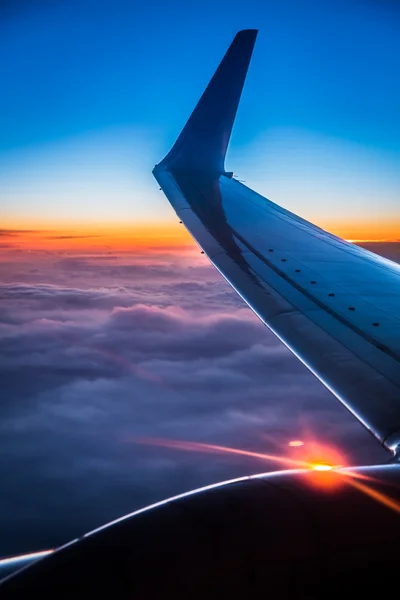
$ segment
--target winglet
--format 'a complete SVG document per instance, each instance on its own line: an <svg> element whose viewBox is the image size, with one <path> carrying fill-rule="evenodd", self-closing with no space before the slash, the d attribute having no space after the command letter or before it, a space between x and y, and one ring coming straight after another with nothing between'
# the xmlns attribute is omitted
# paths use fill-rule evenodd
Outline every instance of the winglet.
<svg viewBox="0 0 400 600"><path fill-rule="evenodd" d="M169 169L192 169L217 173L225 173L224 165L226 152L251 57L257 34L257 30L241 30L235 37L219 66L170 152L166 156L160 164Z"/></svg>

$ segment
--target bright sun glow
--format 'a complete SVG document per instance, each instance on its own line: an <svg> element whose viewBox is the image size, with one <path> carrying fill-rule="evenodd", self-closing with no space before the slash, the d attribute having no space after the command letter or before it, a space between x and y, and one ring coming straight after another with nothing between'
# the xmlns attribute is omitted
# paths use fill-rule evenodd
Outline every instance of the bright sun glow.
<svg viewBox="0 0 400 600"><path fill-rule="evenodd" d="M304 445L304 442L300 440L291 440L288 445L291 447L300 447Z"/></svg>
<svg viewBox="0 0 400 600"><path fill-rule="evenodd" d="M313 464L311 465L311 469L317 471L329 471L333 469L333 466L327 464L323 464L317 463L318 464Z"/></svg>

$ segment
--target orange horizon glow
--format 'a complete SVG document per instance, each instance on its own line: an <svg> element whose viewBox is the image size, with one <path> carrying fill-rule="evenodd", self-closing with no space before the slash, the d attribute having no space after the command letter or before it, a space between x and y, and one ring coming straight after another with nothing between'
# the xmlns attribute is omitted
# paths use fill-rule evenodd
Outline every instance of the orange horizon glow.
<svg viewBox="0 0 400 600"><path fill-rule="evenodd" d="M19 227L7 228L2 224L2 241L6 241L21 249L32 250L68 250L107 251L152 250L159 251L164 249L169 251L198 250L197 246L183 226L178 224L146 224L128 225L116 227L96 227L86 228L82 227L70 228L56 228L52 227L30 228Z"/></svg>
<svg viewBox="0 0 400 600"><path fill-rule="evenodd" d="M350 220L345 222L328 220L326 221L319 221L314 223L328 232L348 241L357 243L366 242L394 242L399 241L400 235L400 219L394 218L390 220L380 221L369 220L360 218L355 221Z"/></svg>
<svg viewBox="0 0 400 600"><path fill-rule="evenodd" d="M28 219L20 220L3 219L1 227L3 232L2 238L7 237L7 231L12 238L18 231L18 239L14 239L19 245L33 249L46 248L52 249L67 248L96 248L100 249L106 245L116 249L143 248L151 247L155 248L168 247L175 249L197 247L183 225L179 224L178 217L172 217L164 221L125 223L74 223ZM369 222L345 223L335 222L317 223L324 229L348 241L355 243L372 242L380 243L399 242L400 222L394 221L378 223Z"/></svg>

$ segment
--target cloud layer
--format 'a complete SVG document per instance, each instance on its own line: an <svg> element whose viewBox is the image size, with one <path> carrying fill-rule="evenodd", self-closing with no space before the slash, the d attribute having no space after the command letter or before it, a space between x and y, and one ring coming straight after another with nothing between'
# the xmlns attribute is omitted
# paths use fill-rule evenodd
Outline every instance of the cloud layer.
<svg viewBox="0 0 400 600"><path fill-rule="evenodd" d="M291 437L313 438L338 447L354 462L376 461L386 457L375 442L295 358L266 329L203 258L173 254L112 254L108 253L63 255L56 254L24 255L13 261L0 287L0 374L2 385L0 432L2 453L0 476L4 484L0 517L0 554L4 555L57 545L109 520L164 497L229 477L274 469L276 465L246 458L191 453L136 444L135 440L146 436L211 443L263 451L284 452Z"/></svg>

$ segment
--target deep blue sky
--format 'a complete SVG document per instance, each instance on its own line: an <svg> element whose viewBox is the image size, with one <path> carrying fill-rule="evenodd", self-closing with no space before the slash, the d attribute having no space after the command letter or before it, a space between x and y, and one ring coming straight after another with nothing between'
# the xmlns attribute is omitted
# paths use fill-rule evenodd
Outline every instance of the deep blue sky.
<svg viewBox="0 0 400 600"><path fill-rule="evenodd" d="M395 219L400 188L400 77L399 9L396 2L385 0L303 0L222 2L97 0L17 1L1 3L0 40L1 63L0 70L0 173L1 215L8 222L47 219L88 223L97 206L100 220L151 219L155 213L168 218L168 206L156 197L150 169L169 149L235 33L241 28L258 28L260 32L232 141L229 166L269 197L314 220L326 222L364 217L366 211L374 219Z"/></svg>

